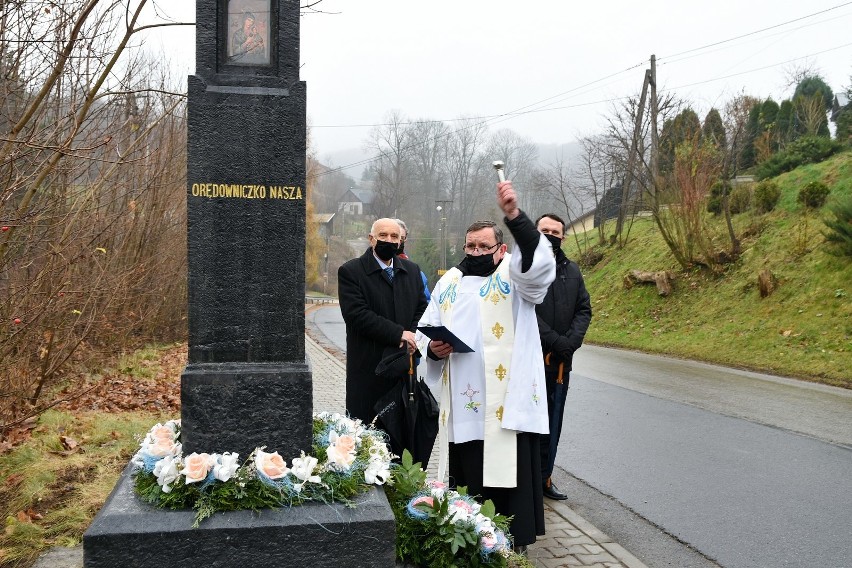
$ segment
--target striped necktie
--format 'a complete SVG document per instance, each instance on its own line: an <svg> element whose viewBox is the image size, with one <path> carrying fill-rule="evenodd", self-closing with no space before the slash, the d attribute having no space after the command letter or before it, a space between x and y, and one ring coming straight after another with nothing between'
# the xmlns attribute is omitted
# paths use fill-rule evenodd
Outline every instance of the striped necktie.
<svg viewBox="0 0 852 568"><path fill-rule="evenodd" d="M385 275L387 279L390 283L392 283L394 278L394 272L393 267L389 266L384 268Z"/></svg>

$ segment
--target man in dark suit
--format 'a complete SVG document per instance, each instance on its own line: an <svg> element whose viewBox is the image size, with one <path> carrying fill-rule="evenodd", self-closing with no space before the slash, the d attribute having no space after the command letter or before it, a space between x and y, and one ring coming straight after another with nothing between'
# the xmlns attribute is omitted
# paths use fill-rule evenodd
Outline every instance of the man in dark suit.
<svg viewBox="0 0 852 568"><path fill-rule="evenodd" d="M374 222L369 235L370 246L361 257L346 262L338 269L338 291L341 310L346 326L347 358L346 375L346 407L350 415L369 424L375 416L374 406L381 396L388 392L399 379L377 377L375 370L387 349L407 346L409 353L413 353L416 348L414 333L418 322L427 306L423 283L418 265L397 256L401 232L399 224L393 219L383 218Z"/></svg>
<svg viewBox="0 0 852 568"><path fill-rule="evenodd" d="M556 265L556 277L551 285L543 302L536 307L540 338L545 359L545 376L547 393L550 434L540 436L543 496L556 500L568 498L554 486L551 479L562 426L569 376L572 366L573 353L580 347L592 317L591 302L578 265L567 258L561 248L564 237L565 223L557 214L549 213L540 217L536 222L537 229L550 241L555 255Z"/></svg>

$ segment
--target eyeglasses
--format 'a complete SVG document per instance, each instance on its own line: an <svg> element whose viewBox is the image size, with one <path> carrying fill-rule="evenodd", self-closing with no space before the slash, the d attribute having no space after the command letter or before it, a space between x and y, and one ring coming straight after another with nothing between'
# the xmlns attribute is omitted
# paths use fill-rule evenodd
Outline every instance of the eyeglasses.
<svg viewBox="0 0 852 568"><path fill-rule="evenodd" d="M463 248L466 253L469 254L477 253L482 254L493 253L492 249L494 249L502 244L499 242L495 244L490 246L482 245L476 245L471 243L465 244Z"/></svg>

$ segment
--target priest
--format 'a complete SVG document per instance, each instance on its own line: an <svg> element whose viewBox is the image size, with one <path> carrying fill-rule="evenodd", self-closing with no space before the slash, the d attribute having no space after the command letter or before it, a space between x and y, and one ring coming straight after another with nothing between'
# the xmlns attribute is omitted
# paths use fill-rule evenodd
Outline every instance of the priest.
<svg viewBox="0 0 852 568"><path fill-rule="evenodd" d="M510 180L497 184L497 202L505 216L504 222L514 238L513 252L508 254L502 231L493 221L476 221L466 231L463 262L446 272L432 291L429 305L418 326L445 326L474 352L455 352L450 342L431 340L420 332L417 339L421 352L427 353L420 371L440 402L439 435L439 479L443 479L448 467L450 484L467 487L469 494L492 500L498 513L514 516L510 529L516 549L523 549L545 533L539 447L539 434L548 434L548 416L543 362L535 306L542 302L555 275L554 255L550 244L518 206L517 196Z"/></svg>

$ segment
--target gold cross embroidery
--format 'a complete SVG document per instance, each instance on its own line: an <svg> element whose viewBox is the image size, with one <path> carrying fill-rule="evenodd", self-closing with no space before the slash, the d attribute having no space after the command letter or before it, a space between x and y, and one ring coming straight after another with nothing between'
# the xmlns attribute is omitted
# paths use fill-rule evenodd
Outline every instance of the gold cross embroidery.
<svg viewBox="0 0 852 568"><path fill-rule="evenodd" d="M495 373L498 379L501 381L504 379L507 373L507 369L501 364L495 369Z"/></svg>
<svg viewBox="0 0 852 568"><path fill-rule="evenodd" d="M441 420L443 425L446 426L447 422L446 415L446 411L442 412Z"/></svg>
<svg viewBox="0 0 852 568"><path fill-rule="evenodd" d="M498 420L502 422L503 414L503 406L500 406L496 411L496 416Z"/></svg>
<svg viewBox="0 0 852 568"><path fill-rule="evenodd" d="M499 340L503 334L505 330L505 328L497 322L492 328L491 330L495 337Z"/></svg>

